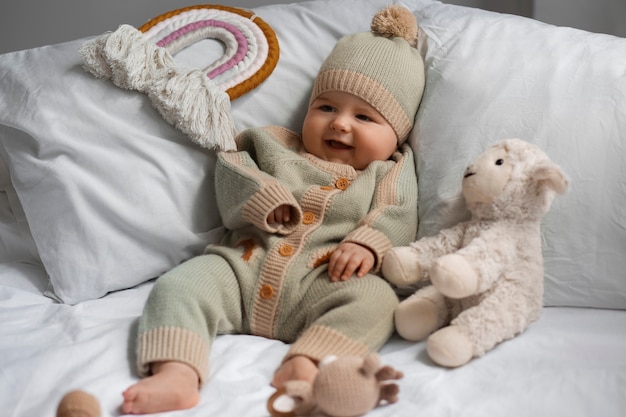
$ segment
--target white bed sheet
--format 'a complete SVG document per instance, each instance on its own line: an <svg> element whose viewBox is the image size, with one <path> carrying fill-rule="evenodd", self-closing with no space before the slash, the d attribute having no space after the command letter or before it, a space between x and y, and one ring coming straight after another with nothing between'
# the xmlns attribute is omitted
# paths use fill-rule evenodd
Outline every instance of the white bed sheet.
<svg viewBox="0 0 626 417"><path fill-rule="evenodd" d="M406 375L400 382L400 400L397 404L376 408L369 416L581 416L623 417L626 410L626 311L556 307L545 308L543 316L522 335L501 345L484 357L456 370L447 370L434 365L427 357L424 343L410 343L394 337L382 349L383 361L403 371ZM138 379L133 369L136 323L152 282L72 306L56 303L41 293L46 286L45 275L35 267L17 269L4 263L0 274L0 417L51 417L55 415L56 404L66 391L80 388L92 393L101 401L103 417L120 416L121 391ZM211 354L211 377L202 390L201 403L192 410L158 414L164 416L225 416L250 417L269 416L264 404L273 391L268 382L289 346L278 341L244 335L218 336Z"/></svg>

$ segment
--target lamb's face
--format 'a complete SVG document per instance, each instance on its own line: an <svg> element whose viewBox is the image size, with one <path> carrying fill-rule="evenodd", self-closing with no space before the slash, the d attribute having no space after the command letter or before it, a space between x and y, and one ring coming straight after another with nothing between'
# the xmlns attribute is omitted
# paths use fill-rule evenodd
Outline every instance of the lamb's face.
<svg viewBox="0 0 626 417"><path fill-rule="evenodd" d="M500 194L510 179L513 166L512 162L508 156L508 151L504 146L496 145L486 150L466 168L462 184L462 190L464 198L468 204L482 203L489 204Z"/></svg>
<svg viewBox="0 0 626 417"><path fill-rule="evenodd" d="M506 139L489 148L467 167L462 184L462 191L468 207L473 217L484 219L539 219L547 212L556 193L565 193L568 183L560 168L549 160L548 156L537 146L519 139Z"/></svg>

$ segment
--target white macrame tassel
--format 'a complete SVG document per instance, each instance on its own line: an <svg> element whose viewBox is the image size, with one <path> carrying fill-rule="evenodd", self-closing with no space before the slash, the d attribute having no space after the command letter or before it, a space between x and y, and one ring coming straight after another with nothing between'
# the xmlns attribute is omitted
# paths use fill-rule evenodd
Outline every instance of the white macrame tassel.
<svg viewBox="0 0 626 417"><path fill-rule="evenodd" d="M160 113L164 119L188 135L195 142L204 147L213 147L223 150L236 150L234 139L236 131L230 113L230 99L228 95L208 79L204 73L196 69L179 69L169 70L166 75L155 79L147 93L155 107Z"/></svg>
<svg viewBox="0 0 626 417"><path fill-rule="evenodd" d="M111 33L106 33L93 40L84 43L81 47L79 51L82 58L84 68L95 76L95 77L107 80L112 78L112 71L103 52L104 47Z"/></svg>
<svg viewBox="0 0 626 417"><path fill-rule="evenodd" d="M122 25L119 29L83 44L80 51L85 69L97 77L110 80L119 87L142 92L148 95L153 105L165 120L189 136L192 141L205 148L223 150L236 150L234 139L236 131L230 112L230 97L199 70L179 67L167 51L144 39L140 31L129 25Z"/></svg>

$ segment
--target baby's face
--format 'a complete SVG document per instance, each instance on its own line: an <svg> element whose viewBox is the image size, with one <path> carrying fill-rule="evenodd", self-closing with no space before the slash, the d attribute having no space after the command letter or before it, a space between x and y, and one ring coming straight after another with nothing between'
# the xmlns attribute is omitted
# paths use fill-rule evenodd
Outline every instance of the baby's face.
<svg viewBox="0 0 626 417"><path fill-rule="evenodd" d="M333 91L324 93L313 101L308 111L303 124L302 140L306 151L326 161L347 164L359 170L365 169L370 163L376 160L387 160L397 148L397 137L392 127L373 107L363 100L349 93Z"/></svg>

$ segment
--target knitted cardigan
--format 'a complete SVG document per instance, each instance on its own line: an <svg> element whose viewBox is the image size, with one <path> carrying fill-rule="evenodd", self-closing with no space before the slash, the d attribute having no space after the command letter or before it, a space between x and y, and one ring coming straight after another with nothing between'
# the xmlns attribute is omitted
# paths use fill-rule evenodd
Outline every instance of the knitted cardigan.
<svg viewBox="0 0 626 417"><path fill-rule="evenodd" d="M217 204L227 232L220 244L207 247L206 252L223 255L235 270L241 285L254 286L247 289L252 296L245 307L249 314L252 333L276 339L276 323L284 322L284 315L297 306L298 300L314 280L327 272L327 262L332 251L342 242L353 242L368 248L375 256L374 273L379 270L385 252L393 246L406 245L415 239L417 224L417 183L412 152L406 144L387 161L376 161L360 172L349 165L327 162L305 152L299 135L282 127L252 128L237 136L238 152L219 152L216 173ZM283 204L291 205L293 215L289 223L269 225L266 220L271 211Z"/></svg>

